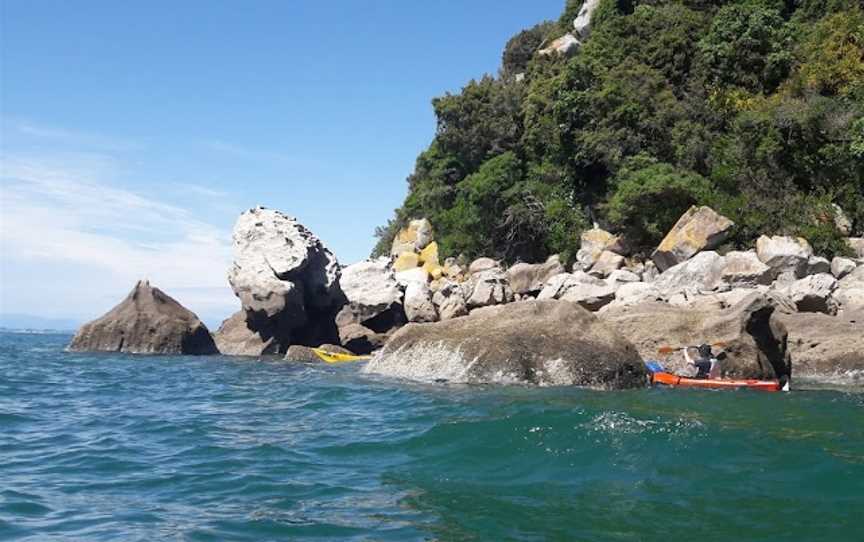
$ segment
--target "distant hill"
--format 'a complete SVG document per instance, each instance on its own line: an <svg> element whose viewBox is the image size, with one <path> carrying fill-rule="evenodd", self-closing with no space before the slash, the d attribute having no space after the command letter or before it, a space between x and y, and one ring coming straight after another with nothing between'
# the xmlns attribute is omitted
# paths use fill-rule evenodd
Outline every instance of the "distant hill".
<svg viewBox="0 0 864 542"><path fill-rule="evenodd" d="M5 331L19 331L23 330L44 331L53 331L74 332L78 327L80 323L75 320L58 318L46 318L33 315L10 313L0 314L0 330Z"/></svg>
<svg viewBox="0 0 864 542"><path fill-rule="evenodd" d="M554 252L569 260L578 251L581 231L594 223L622 234L639 249L652 248L691 204L708 205L737 223L728 248L750 246L760 234L798 235L807 238L819 255L830 256L848 251L843 236L864 234L864 13L859 0L587 0L568 0L559 20L543 22L518 33L505 46L500 71L468 82L462 90L432 100L438 127L432 143L417 159L406 199L389 223L377 229L376 255L388 253L393 236L413 217L431 220L443 256L488 256L510 261L541 261ZM844 212L851 227L839 228Z"/></svg>

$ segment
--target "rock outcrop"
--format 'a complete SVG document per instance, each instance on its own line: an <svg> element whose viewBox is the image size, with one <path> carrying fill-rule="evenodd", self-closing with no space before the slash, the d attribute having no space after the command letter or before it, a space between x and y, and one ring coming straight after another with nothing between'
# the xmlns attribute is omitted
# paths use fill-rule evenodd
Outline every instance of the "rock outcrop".
<svg viewBox="0 0 864 542"><path fill-rule="evenodd" d="M340 281L341 289L346 302L337 315L335 321L338 328L341 344L353 351L363 354L368 353L380 343L380 335L384 335L404 324L407 321L402 303L403 295L388 258L381 258L352 264L343 269Z"/></svg>
<svg viewBox="0 0 864 542"><path fill-rule="evenodd" d="M621 238L597 227L586 231L581 234L581 240L580 249L577 253L573 271L588 271L595 263L600 256L605 252L609 252L623 256L627 255L623 240Z"/></svg>
<svg viewBox="0 0 864 542"><path fill-rule="evenodd" d="M433 295L433 302L438 312L440 321L448 320L467 315L468 309L464 287L458 283L449 280L443 282Z"/></svg>
<svg viewBox="0 0 864 542"><path fill-rule="evenodd" d="M794 376L823 377L846 376L853 372L864 376L864 311L849 311L835 317L816 313L779 314L779 319L789 331L789 348L794 364Z"/></svg>
<svg viewBox="0 0 864 542"><path fill-rule="evenodd" d="M422 381L446 381L456 383L489 383L596 386L607 388L624 388L646 386L646 376L642 361L633 345L574 302L529 300L505 305L479 309L464 318L429 324L410 324L396 332L364 370L369 372Z"/></svg>
<svg viewBox="0 0 864 542"><path fill-rule="evenodd" d="M594 12L600 4L601 0L585 0L573 22L573 27L576 34L582 40L586 39L590 34L591 20Z"/></svg>
<svg viewBox="0 0 864 542"><path fill-rule="evenodd" d="M247 321L248 314L244 311L240 310L227 319L223 321L219 328L213 335L216 346L221 354L235 356L250 356L275 355L279 353L280 347L278 340L272 333L272 329L266 328L253 329Z"/></svg>
<svg viewBox="0 0 864 542"><path fill-rule="evenodd" d="M333 321L335 313L344 301L339 285L339 266L335 257L318 238L293 218L275 210L257 207L242 214L235 225L232 237L233 241L234 261L227 277L236 296L240 299L248 329L268 340L273 339L279 352L283 352L291 344L317 344L335 339L336 331ZM233 348L229 350L255 355L255 351L243 352L241 347ZM225 335L219 339L225 344L229 337Z"/></svg>
<svg viewBox="0 0 864 542"><path fill-rule="evenodd" d="M727 237L729 232L734 225L732 221L705 206L700 207L692 206L675 224L652 255L652 259L660 271L664 271L689 259L699 252L705 250L711 250L719 246Z"/></svg>
<svg viewBox="0 0 864 542"><path fill-rule="evenodd" d="M98 351L140 354L185 354L196 355L219 354L216 346L207 328L196 315L159 289L151 286L147 280L138 282L125 299L103 316L82 326L74 336L68 348L72 351Z"/></svg>
<svg viewBox="0 0 864 542"><path fill-rule="evenodd" d="M773 269L775 277L782 273L791 273L798 279L805 275L809 259L814 253L806 239L780 236L761 236L757 241L756 248L758 259Z"/></svg>
<svg viewBox="0 0 864 542"><path fill-rule="evenodd" d="M772 378L790 374L791 364L787 349L787 332L781 321L773 316L782 303L771 296L754 292L734 306L725 310L713 308L674 307L664 303L646 302L635 305L618 307L603 312L601 316L612 327L635 344L644 359L657 359L659 349L664 346L677 348L705 343L723 343L722 348L714 348L725 352L723 363L724 374L731 377ZM679 374L686 374L692 370L679 353L664 361L667 368Z"/></svg>

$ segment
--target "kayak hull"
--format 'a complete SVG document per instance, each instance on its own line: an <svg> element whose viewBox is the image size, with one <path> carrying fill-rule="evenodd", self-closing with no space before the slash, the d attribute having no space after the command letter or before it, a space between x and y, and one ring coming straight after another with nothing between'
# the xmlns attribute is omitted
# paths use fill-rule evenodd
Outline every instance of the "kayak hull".
<svg viewBox="0 0 864 542"><path fill-rule="evenodd" d="M743 388L771 392L777 392L782 390L782 383L778 380L734 379L698 379L685 377L665 372L656 372L652 374L652 383L666 385L676 387L685 387L709 389L739 389Z"/></svg>

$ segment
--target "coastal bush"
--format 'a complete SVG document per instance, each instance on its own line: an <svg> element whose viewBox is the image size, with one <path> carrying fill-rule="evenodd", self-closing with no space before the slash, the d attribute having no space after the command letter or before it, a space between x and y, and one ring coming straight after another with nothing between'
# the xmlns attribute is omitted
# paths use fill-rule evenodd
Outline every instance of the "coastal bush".
<svg viewBox="0 0 864 542"><path fill-rule="evenodd" d="M845 245L829 217L837 203L852 221L854 233L864 234L864 16L859 0L602 0L593 16L591 34L572 58L532 54L542 42L570 31L583 0L568 0L557 24L541 23L514 36L503 51L500 77L487 75L433 101L438 127L433 143L418 158L405 201L385 227L378 228L376 253L386 253L393 235L411 218L428 217L440 235L442 255L487 255L510 261L539 261L553 253L576 254L581 231L595 221L626 233L648 250L691 204L708 204L737 223L729 246L750 247L761 234L803 235L823 255L843 253Z"/></svg>

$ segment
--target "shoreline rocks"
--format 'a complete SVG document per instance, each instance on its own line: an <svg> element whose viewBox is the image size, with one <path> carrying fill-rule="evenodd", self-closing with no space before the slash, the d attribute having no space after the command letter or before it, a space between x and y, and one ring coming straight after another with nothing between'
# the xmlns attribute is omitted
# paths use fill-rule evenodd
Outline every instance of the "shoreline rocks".
<svg viewBox="0 0 864 542"><path fill-rule="evenodd" d="M409 324L395 333L381 351L377 353L364 370L371 373L429 382L445 380L452 383L481 383L592 386L617 389L645 386L647 381L644 366L634 346L587 311L572 302L549 300L530 300L478 309L460 319L424 324Z"/></svg>
<svg viewBox="0 0 864 542"><path fill-rule="evenodd" d="M151 286L146 279L137 282L125 299L103 316L82 326L73 338L67 350L79 352L97 351L139 354L174 354L207 355L219 353L205 324L193 313L159 289Z"/></svg>

